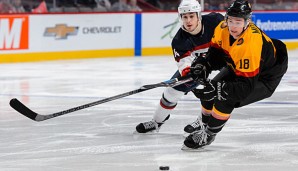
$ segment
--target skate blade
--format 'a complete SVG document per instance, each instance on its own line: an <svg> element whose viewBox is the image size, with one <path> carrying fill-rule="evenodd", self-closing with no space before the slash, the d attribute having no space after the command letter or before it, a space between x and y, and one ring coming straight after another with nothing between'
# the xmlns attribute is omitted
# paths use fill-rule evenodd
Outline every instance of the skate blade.
<svg viewBox="0 0 298 171"><path fill-rule="evenodd" d="M184 132L183 135L184 138L187 138L191 133Z"/></svg>
<svg viewBox="0 0 298 171"><path fill-rule="evenodd" d="M142 135L153 135L158 133L159 132L155 130L147 132L148 133L140 133L135 130L133 133L133 134Z"/></svg>
<svg viewBox="0 0 298 171"><path fill-rule="evenodd" d="M190 148L186 146L185 147L184 143L181 149L183 151L197 152L205 151L204 150L204 148L202 147L196 149Z"/></svg>

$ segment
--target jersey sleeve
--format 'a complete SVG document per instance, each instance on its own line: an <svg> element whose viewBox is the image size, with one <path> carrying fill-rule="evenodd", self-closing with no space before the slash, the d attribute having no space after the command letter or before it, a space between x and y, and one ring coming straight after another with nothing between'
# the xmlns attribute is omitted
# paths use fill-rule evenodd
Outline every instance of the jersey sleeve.
<svg viewBox="0 0 298 171"><path fill-rule="evenodd" d="M211 68L211 70L219 70L223 67L227 66L227 64L224 57L227 56L223 50L219 48L211 46L208 51L208 52L206 56L208 62Z"/></svg>
<svg viewBox="0 0 298 171"><path fill-rule="evenodd" d="M176 64L180 73L181 74L184 69L191 66L191 64L194 58L194 56L192 56L192 50L191 46L186 43L182 37L182 30L180 29L174 38L173 38L171 46L172 46L172 50L174 58L176 62Z"/></svg>
<svg viewBox="0 0 298 171"><path fill-rule="evenodd" d="M191 66L191 64L194 58L192 55L191 51L181 50L174 48L173 49L172 48L173 52L173 53L178 69L180 73L181 74L184 69Z"/></svg>
<svg viewBox="0 0 298 171"><path fill-rule="evenodd" d="M220 47L221 45L217 42L221 42L217 39L222 36L220 32L221 27L219 26L224 22L220 22L218 26L215 29L214 34L212 38L210 43L210 47L207 54L207 60L210 65L212 70L218 70L227 65L225 56L226 57L227 56L226 52Z"/></svg>

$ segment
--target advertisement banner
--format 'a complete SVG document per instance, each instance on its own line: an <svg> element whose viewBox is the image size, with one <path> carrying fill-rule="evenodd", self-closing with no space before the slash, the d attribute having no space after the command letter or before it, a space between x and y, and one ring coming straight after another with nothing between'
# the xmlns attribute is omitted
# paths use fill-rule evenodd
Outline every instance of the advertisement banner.
<svg viewBox="0 0 298 171"><path fill-rule="evenodd" d="M27 15L2 15L0 19L0 53L4 50L10 50L8 51L15 50L21 50L28 49L29 43L28 37L29 35L29 19Z"/></svg>
<svg viewBox="0 0 298 171"><path fill-rule="evenodd" d="M142 21L142 46L145 47L169 47L171 44L172 38L173 38L180 27L180 24L178 20L178 16L176 12L174 13L175 12L171 13L145 13L141 16L143 17Z"/></svg>
<svg viewBox="0 0 298 171"><path fill-rule="evenodd" d="M252 19L255 24L266 33L269 37L279 39L298 39L298 12L275 12L267 13L269 12L264 13L256 12L257 13L253 13Z"/></svg>
<svg viewBox="0 0 298 171"><path fill-rule="evenodd" d="M161 12L153 13L115 13L61 14L50 14L34 15L26 14L22 15L18 14L0 16L0 63L11 62L36 61L46 60L91 58L102 57L137 56L172 55L171 42L176 33L181 26L177 12ZM298 49L298 12L254 12L252 17L253 22L265 32L269 37L281 39L285 42L289 50ZM208 14L204 12L202 15Z"/></svg>
<svg viewBox="0 0 298 171"><path fill-rule="evenodd" d="M94 50L109 49L134 48L134 14L66 14L62 15L32 15L30 18L30 23L31 27L30 32L30 50L35 52L42 51L53 51Z"/></svg>

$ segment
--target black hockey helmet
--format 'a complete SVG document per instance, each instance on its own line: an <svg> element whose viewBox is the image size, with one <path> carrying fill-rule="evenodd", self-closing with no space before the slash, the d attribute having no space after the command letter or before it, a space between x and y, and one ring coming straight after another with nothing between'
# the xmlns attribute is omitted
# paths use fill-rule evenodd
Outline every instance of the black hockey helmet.
<svg viewBox="0 0 298 171"><path fill-rule="evenodd" d="M227 10L226 15L229 16L243 18L246 20L250 18L251 18L252 10L251 11L251 6L249 2L245 0L235 0L230 6Z"/></svg>

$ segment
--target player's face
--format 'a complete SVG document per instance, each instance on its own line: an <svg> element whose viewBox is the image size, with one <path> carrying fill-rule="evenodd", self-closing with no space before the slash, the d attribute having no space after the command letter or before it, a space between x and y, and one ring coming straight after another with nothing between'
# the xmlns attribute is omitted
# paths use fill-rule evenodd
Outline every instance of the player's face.
<svg viewBox="0 0 298 171"><path fill-rule="evenodd" d="M239 37L243 30L245 26L245 22L243 18L234 17L228 16L227 21L227 22L229 29L230 35L235 39L239 38Z"/></svg>
<svg viewBox="0 0 298 171"><path fill-rule="evenodd" d="M185 13L187 14L182 14L182 19L183 25L186 30L190 32L194 31L195 29L198 25L198 17L196 13Z"/></svg>

